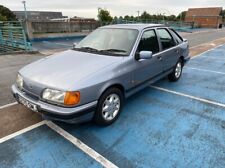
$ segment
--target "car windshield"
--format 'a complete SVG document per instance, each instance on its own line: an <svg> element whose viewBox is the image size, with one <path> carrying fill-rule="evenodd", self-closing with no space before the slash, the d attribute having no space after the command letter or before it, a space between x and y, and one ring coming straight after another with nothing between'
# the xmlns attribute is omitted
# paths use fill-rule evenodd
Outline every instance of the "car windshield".
<svg viewBox="0 0 225 168"><path fill-rule="evenodd" d="M138 34L138 30L126 29L105 28L99 28L93 32L81 41L74 49L75 50L80 50L78 51L97 53L105 55L120 56L128 56L130 53L136 40Z"/></svg>

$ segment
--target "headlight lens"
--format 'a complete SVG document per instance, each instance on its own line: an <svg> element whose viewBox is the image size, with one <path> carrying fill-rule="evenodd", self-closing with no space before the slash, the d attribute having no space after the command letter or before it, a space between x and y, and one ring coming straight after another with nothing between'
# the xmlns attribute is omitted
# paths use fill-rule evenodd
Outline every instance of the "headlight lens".
<svg viewBox="0 0 225 168"><path fill-rule="evenodd" d="M65 105L75 105L79 103L80 101L80 93L78 92L67 92L61 91L50 89L45 89L42 95L42 98L46 100L58 103Z"/></svg>
<svg viewBox="0 0 225 168"><path fill-rule="evenodd" d="M16 83L19 89L22 90L23 86L23 78L19 73L17 76Z"/></svg>

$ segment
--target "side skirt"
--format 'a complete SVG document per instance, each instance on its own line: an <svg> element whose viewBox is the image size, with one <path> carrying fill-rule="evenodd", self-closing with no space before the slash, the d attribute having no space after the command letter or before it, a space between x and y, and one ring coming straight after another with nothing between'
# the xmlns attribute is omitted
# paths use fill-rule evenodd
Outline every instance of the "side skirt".
<svg viewBox="0 0 225 168"><path fill-rule="evenodd" d="M161 73L161 74L154 77L140 84L139 84L136 86L126 91L125 96L125 98L127 98L131 96L141 90L154 83L165 77L171 73L172 73L173 69L169 69L171 70Z"/></svg>

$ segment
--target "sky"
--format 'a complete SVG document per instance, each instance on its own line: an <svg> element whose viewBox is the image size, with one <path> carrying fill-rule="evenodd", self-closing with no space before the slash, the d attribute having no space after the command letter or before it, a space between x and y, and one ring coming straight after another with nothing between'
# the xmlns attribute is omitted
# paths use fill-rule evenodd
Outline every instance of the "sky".
<svg viewBox="0 0 225 168"><path fill-rule="evenodd" d="M144 10L151 14L162 14L169 15L173 14L178 15L182 11L184 11L191 7L223 7L225 10L225 0L82 0L84 1L78 0L26 0L27 10L44 11L56 11L63 12L63 15L71 17L76 16L82 17L97 18L98 7L109 10L112 16L121 16L130 15L137 16L139 10L141 14ZM22 0L0 0L0 5L3 5L7 7L11 10L23 10Z"/></svg>

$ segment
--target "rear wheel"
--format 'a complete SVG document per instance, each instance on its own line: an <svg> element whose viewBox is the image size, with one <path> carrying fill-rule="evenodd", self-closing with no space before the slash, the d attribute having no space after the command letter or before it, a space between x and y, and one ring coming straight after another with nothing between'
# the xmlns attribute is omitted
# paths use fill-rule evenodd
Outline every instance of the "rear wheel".
<svg viewBox="0 0 225 168"><path fill-rule="evenodd" d="M172 73L168 75L168 79L173 82L176 82L181 77L182 73L183 65L181 60L179 58L179 60L175 66Z"/></svg>
<svg viewBox="0 0 225 168"><path fill-rule="evenodd" d="M98 103L94 118L94 120L96 124L106 126L111 124L115 121L116 121L119 116L120 113L123 106L124 101L124 97L123 94L120 89L116 88L111 88L107 90L106 90L100 98Z"/></svg>

